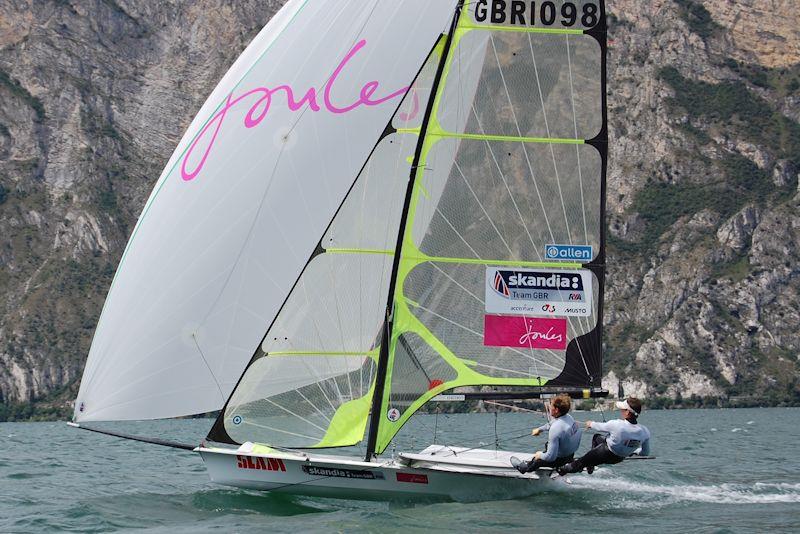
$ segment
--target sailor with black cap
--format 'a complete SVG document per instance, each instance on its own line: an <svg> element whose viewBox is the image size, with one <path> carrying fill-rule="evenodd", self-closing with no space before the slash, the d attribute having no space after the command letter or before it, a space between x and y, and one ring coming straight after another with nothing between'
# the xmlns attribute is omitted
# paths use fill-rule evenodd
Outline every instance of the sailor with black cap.
<svg viewBox="0 0 800 534"><path fill-rule="evenodd" d="M580 472L585 468L590 475L594 471L595 466L602 464L616 464L635 453L645 456L650 454L650 432L645 426L638 424L638 418L642 409L641 401L634 397L630 397L624 401L616 402L616 406L620 411L621 419L614 420L603 423L589 421L585 423L586 429L593 429L597 431L592 440L592 449L578 459L559 468L558 471L561 475Z"/></svg>

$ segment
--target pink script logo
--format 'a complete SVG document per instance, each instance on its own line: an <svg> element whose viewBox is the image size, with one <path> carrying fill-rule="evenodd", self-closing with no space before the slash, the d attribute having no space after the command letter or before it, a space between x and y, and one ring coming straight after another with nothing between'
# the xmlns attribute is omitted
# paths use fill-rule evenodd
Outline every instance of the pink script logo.
<svg viewBox="0 0 800 534"><path fill-rule="evenodd" d="M567 347L566 318L539 318L519 316L509 316L487 315L484 318L484 345L523 348L563 350Z"/></svg>
<svg viewBox="0 0 800 534"><path fill-rule="evenodd" d="M181 168L181 176L184 181L191 181L200 173L206 162L229 110L249 98L252 103L251 96L256 95L256 99L251 105L244 119L244 127L253 128L262 122L267 115L271 105L273 95L280 91L285 92L289 109L294 112L306 105L314 112L319 112L322 108L318 102L318 96L315 88L310 88L299 101L295 101L295 91L288 85L281 85L273 88L258 87L234 98L233 94L228 95L225 104L208 122L193 141L183 158ZM330 98L335 83L349 62L366 44L366 40L359 40L342 60L328 79L322 92L322 104L327 111L336 114L346 113L360 106L375 106L404 94L409 90L408 86L396 90L383 97L373 97L379 86L379 82L373 80L364 84L360 91L358 99L349 105L339 106L334 104ZM197 148L203 151L200 160L193 169L187 168L191 157ZM416 114L415 108L410 114Z"/></svg>

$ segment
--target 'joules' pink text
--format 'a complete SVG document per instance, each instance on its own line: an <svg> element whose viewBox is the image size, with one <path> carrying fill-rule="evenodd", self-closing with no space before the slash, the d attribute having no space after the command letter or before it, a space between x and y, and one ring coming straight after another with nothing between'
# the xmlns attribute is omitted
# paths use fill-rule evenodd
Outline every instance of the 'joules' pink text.
<svg viewBox="0 0 800 534"><path fill-rule="evenodd" d="M379 87L379 81L369 81L363 85L356 100L348 105L333 104L331 94L337 80L350 61L366 44L366 40L359 40L345 56L328 79L322 91L322 107L318 101L319 97L315 88L310 88L299 100L295 100L295 92L289 85L282 85L272 88L258 87L236 97L230 94L222 107L208 122L195 138L183 158L181 169L182 180L191 181L201 172L210 154L224 122L228 111L245 101L251 102L250 107L244 119L244 127L251 128L258 126L266 117L271 107L273 95L281 91L285 93L288 107L292 112L297 111L306 106L315 113L323 109L335 114L346 113L360 106L375 106L404 94L408 91L409 87L403 87L381 97L374 96ZM203 150L200 160L193 169L188 169L187 164L196 150Z"/></svg>

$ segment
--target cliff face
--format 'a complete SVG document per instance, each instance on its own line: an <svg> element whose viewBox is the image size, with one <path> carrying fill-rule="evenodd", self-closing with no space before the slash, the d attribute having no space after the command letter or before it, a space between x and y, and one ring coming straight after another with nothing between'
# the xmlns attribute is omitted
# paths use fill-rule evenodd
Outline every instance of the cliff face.
<svg viewBox="0 0 800 534"><path fill-rule="evenodd" d="M283 3L275 1L238 1L234 7L222 0L147 2L122 0L24 1L0 2L0 266L0 402L21 402L55 396L66 401L74 395L101 306L129 234L156 178L192 117L227 68Z"/></svg>
<svg viewBox="0 0 800 534"><path fill-rule="evenodd" d="M620 378L628 391L645 396L750 396L798 399L798 378L800 279L798 275L798 172L800 168L800 16L791 1L756 2L665 0L644 3L633 0L611 0L610 67L611 166L609 176L610 245L607 332L609 371L604 384L614 391Z"/></svg>
<svg viewBox="0 0 800 534"><path fill-rule="evenodd" d="M610 45L609 86L611 165L609 171L609 271L606 320L607 386L614 391L620 378L628 391L645 395L773 395L784 400L798 397L800 224L798 186L800 162L800 19L793 0L609 0ZM283 2L263 0L228 2L217 0L146 2L139 0L17 0L0 3L0 295L0 401L8 404L42 399L61 405L73 398L101 306L125 243L152 185L191 118L223 73Z"/></svg>

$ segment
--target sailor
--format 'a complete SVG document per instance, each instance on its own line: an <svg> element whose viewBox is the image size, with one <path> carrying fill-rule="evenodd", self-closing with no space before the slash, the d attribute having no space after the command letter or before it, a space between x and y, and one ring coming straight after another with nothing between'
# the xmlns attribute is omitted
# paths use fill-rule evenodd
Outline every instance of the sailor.
<svg viewBox="0 0 800 534"><path fill-rule="evenodd" d="M643 425L638 424L638 418L642 409L641 401L634 397L629 397L624 401L616 402L616 406L620 411L621 419L614 420L603 423L589 421L585 423L586 429L593 429L599 432L592 437L592 449L578 459L558 468L559 475L581 472L585 467L589 475L593 473L595 466L602 464L616 464L635 453L645 456L650 454L650 431Z"/></svg>
<svg viewBox="0 0 800 534"><path fill-rule="evenodd" d="M555 468L572 461L581 441L582 431L569 413L571 406L571 401L569 395L559 395L550 402L550 414L553 419L549 423L532 430L531 435L536 436L545 431L549 432L548 442L544 451L537 451L530 462L521 461L515 457L511 457L511 463L522 473L533 471L543 467Z"/></svg>

